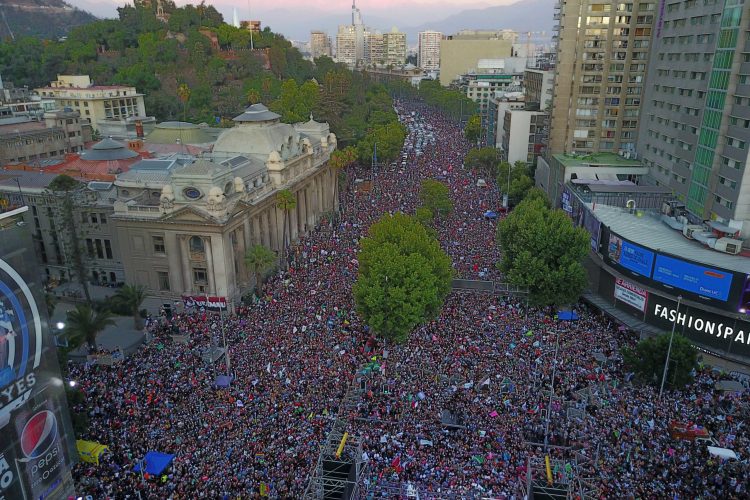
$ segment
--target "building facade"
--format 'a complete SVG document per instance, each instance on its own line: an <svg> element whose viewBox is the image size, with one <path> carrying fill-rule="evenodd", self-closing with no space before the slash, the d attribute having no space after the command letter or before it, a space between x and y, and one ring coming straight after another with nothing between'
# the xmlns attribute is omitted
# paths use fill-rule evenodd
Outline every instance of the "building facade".
<svg viewBox="0 0 750 500"><path fill-rule="evenodd" d="M740 232L742 239L750 240L750 171L747 166L750 140L750 66L748 34L750 30L750 14L742 2L734 0L699 2L667 2L651 56L638 141L638 153L659 183L670 188L696 219L708 219Z"/></svg>
<svg viewBox="0 0 750 500"><path fill-rule="evenodd" d="M538 69L529 69L525 69L523 78L525 91L525 97L527 109L550 111L552 104L552 97L554 86L554 73L550 71Z"/></svg>
<svg viewBox="0 0 750 500"><path fill-rule="evenodd" d="M385 50L385 65L401 66L405 64L406 60L407 45L406 42L406 34L398 31L398 29L394 27L390 32L384 34L383 38Z"/></svg>
<svg viewBox="0 0 750 500"><path fill-rule="evenodd" d="M441 32L427 30L418 33L418 41L417 66L426 71L433 71L439 69L440 65L440 45L443 35Z"/></svg>
<svg viewBox="0 0 750 500"><path fill-rule="evenodd" d="M365 62L370 65L384 65L386 61L386 54L385 39L382 33L374 32L368 32L365 36Z"/></svg>
<svg viewBox="0 0 750 500"><path fill-rule="evenodd" d="M336 38L336 53L335 58L337 62L345 64L351 67L355 67L357 63L357 34L354 26L348 25L339 26Z"/></svg>
<svg viewBox="0 0 750 500"><path fill-rule="evenodd" d="M657 15L658 1L629 2L593 0L573 0L559 3L556 7L557 55L549 153L577 152L582 153L633 151L635 147L639 113L646 76L650 45Z"/></svg>
<svg viewBox="0 0 750 500"><path fill-rule="evenodd" d="M66 154L82 151L85 143L92 140L92 132L90 124L85 120L81 120L78 111L49 111L44 114L44 121L24 121L0 126L0 165L5 165L11 163L33 163L45 159L62 157Z"/></svg>
<svg viewBox="0 0 750 500"><path fill-rule="evenodd" d="M94 129L103 135L112 135L120 138L135 137L135 133L138 123L143 127L152 127L155 122L155 118L146 116L143 94L138 93L135 87L116 85L105 86L92 84L89 75L58 75L58 80L51 83L49 87L36 89L37 93L44 99L53 99L60 110L68 108L80 113L81 118L89 121Z"/></svg>
<svg viewBox="0 0 750 500"><path fill-rule="evenodd" d="M292 241L313 228L322 215L339 209L334 197L336 177L327 162L336 145L336 139L325 124L312 121L293 125L280 123L279 116L257 103L235 119L236 126L222 133L210 153L195 162L146 178L129 172L116 180L117 195L113 216L123 248L126 282L145 286L151 294L172 300L186 295L208 295L224 297L235 303L252 287L253 275L246 268L243 255L252 245L260 244L281 253L285 238L282 230L287 227ZM297 201L297 207L286 215L277 205L276 196L282 188L292 191Z"/></svg>
<svg viewBox="0 0 750 500"><path fill-rule="evenodd" d="M313 59L323 56L331 57L331 39L325 31L311 31L310 40L310 54Z"/></svg>
<svg viewBox="0 0 750 500"><path fill-rule="evenodd" d="M479 59L503 59L512 56L513 45L517 37L517 33L510 31L462 31L457 34L445 37L440 42L440 84L447 87L465 73L477 68Z"/></svg>
<svg viewBox="0 0 750 500"><path fill-rule="evenodd" d="M536 165L537 159L544 151L545 128L548 115L544 112L536 111L529 111L522 109L506 109L503 114L498 116L498 120L502 116L502 121L497 125L500 132L495 146L500 149L502 158L512 164L519 161L532 165Z"/></svg>

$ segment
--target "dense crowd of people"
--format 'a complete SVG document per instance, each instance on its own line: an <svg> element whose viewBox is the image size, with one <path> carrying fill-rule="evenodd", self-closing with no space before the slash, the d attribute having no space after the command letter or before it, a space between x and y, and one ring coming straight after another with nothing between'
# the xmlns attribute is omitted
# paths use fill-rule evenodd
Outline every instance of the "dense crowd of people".
<svg viewBox="0 0 750 500"><path fill-rule="evenodd" d="M421 179L442 178L450 187L455 210L434 223L442 245L452 258L458 278L498 279L494 221L483 214L498 208L499 196L493 179L485 179L487 186L476 185L479 174L461 166L469 146L458 127L439 113L416 102L396 102L402 119L429 123L437 141L416 155L413 127L405 147L407 167L387 166L372 174L363 167L351 167L337 220L325 220L296 246L289 269L270 278L259 301L226 315L185 309L149 322L150 341L136 353L114 366L70 365L70 376L78 381L86 400L72 411L88 412L89 426L84 438L107 445L111 451L99 465L80 463L74 472L81 492L97 498L302 498L323 442L338 417L362 443L364 470L360 491L364 498L399 498L417 490L421 498L523 498L528 468L543 459L547 443L556 482L567 483L574 475L593 483L600 498L746 498L750 435L743 421L750 410L749 394L721 393L714 389L717 373L701 369L692 385L659 398L652 388L630 384L621 364L620 349L637 340L599 316L581 308L578 321L566 322L514 299L475 292L452 292L438 318L416 329L403 345L388 345L375 341L357 316L350 289L357 275L358 241L384 212L415 212ZM742 461L724 462L709 455L705 444L670 437L671 421L707 426L718 446L735 449ZM171 466L157 478L133 471L150 449L176 455ZM227 373L226 359L208 363L203 353L226 337L233 379L229 387L216 387L216 376ZM356 407L343 407L340 403L350 387L363 388ZM355 181L373 176L370 191L359 189ZM172 340L174 332L189 336L186 344Z"/></svg>

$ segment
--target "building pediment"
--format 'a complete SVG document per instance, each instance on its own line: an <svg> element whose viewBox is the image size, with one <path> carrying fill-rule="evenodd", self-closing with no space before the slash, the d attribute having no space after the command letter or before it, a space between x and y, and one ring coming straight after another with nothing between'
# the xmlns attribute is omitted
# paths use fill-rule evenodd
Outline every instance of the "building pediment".
<svg viewBox="0 0 750 500"><path fill-rule="evenodd" d="M179 208L171 213L165 215L162 219L163 221L173 223L218 223L219 221L212 216L206 213L201 210L188 205Z"/></svg>

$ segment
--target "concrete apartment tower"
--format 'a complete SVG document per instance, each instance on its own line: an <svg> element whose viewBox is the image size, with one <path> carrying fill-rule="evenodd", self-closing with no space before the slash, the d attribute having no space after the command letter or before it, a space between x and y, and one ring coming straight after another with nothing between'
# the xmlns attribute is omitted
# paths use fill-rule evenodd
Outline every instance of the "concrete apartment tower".
<svg viewBox="0 0 750 500"><path fill-rule="evenodd" d="M557 48L557 61L548 152L552 154L569 152L584 153L634 151L640 110L652 35L658 13L658 0L625 1L578 0L561 0L555 9Z"/></svg>
<svg viewBox="0 0 750 500"><path fill-rule="evenodd" d="M428 71L438 70L440 66L440 44L442 37L442 32L428 31L419 32L418 39L418 49L417 66L422 69Z"/></svg>
<svg viewBox="0 0 750 500"><path fill-rule="evenodd" d="M312 58L315 59L322 56L331 56L331 39L325 31L312 30L310 37L310 53Z"/></svg>
<svg viewBox="0 0 750 500"><path fill-rule="evenodd" d="M697 219L709 219L714 229L729 233L740 230L742 239L750 238L750 170L747 165L750 139L750 12L742 0L667 1L654 37L638 140L638 154L661 185L669 187Z"/></svg>

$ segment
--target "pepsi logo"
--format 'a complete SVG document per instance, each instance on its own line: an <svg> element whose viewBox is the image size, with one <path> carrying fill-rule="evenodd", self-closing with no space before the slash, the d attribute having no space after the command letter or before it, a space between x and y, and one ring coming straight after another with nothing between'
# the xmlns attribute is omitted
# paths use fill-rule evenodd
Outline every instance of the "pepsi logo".
<svg viewBox="0 0 750 500"><path fill-rule="evenodd" d="M26 458L33 459L40 457L50 448L55 441L58 433L57 422L55 415L50 410L43 410L34 415L26 424L23 429L20 440L22 451Z"/></svg>

